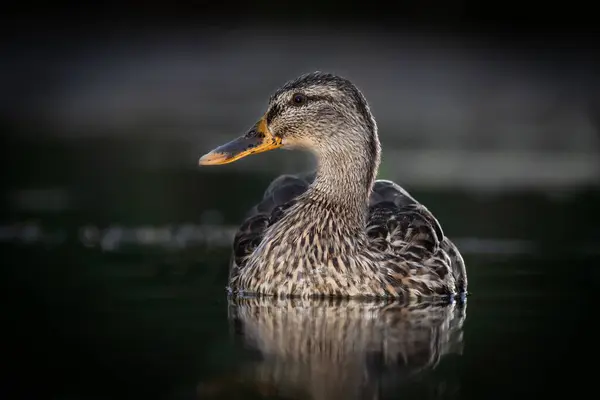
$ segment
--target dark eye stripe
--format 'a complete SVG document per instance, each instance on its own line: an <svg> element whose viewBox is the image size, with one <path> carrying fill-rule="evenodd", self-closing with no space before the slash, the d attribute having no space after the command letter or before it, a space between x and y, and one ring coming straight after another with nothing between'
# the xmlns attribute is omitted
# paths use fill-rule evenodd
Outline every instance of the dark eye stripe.
<svg viewBox="0 0 600 400"><path fill-rule="evenodd" d="M283 110L281 106L275 103L274 103L268 111L266 115L266 120L269 124L273 119L277 118L281 114ZM307 102L316 101L321 101L334 102L333 97L325 95L315 95L311 96L306 96Z"/></svg>
<svg viewBox="0 0 600 400"><path fill-rule="evenodd" d="M322 101L333 102L334 100L331 96L325 95L314 95L312 96L307 96L307 100L310 101Z"/></svg>
<svg viewBox="0 0 600 400"><path fill-rule="evenodd" d="M273 104L269 110L266 116L266 122L269 123L275 118L280 115L282 110L280 106L277 104Z"/></svg>

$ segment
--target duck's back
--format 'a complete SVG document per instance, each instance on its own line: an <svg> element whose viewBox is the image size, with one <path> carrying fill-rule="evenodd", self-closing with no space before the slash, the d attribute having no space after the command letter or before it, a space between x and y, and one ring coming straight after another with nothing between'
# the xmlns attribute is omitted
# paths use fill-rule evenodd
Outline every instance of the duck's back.
<svg viewBox="0 0 600 400"><path fill-rule="evenodd" d="M439 222L428 209L418 202L405 190L393 182L386 180L377 180L370 195L367 233L373 245L382 251L400 252L405 256L412 257L416 261L449 257L457 288L458 293L466 291L467 283L465 267L462 257L456 247L444 234ZM250 210L235 236L230 269L230 275L238 269L243 269L247 258L260 243L267 228L280 220L286 210L295 203L297 197L306 191L315 178L315 172L296 175L283 175L275 179L266 190L260 203Z"/></svg>

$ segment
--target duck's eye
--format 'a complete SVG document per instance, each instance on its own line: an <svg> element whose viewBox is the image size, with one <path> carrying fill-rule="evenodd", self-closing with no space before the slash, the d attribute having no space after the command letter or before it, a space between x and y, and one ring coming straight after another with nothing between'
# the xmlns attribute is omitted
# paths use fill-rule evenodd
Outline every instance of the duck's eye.
<svg viewBox="0 0 600 400"><path fill-rule="evenodd" d="M297 106L305 104L307 100L307 97L303 94L299 93L292 95L292 103Z"/></svg>

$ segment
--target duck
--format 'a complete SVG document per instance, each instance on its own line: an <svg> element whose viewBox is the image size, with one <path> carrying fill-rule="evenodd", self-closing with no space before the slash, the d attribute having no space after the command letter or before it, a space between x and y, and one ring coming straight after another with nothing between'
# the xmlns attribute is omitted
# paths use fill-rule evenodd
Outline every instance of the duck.
<svg viewBox="0 0 600 400"><path fill-rule="evenodd" d="M381 160L381 146L376 122L366 98L354 83L340 75L318 71L302 75L285 83L271 95L264 115L243 135L210 151L199 159L199 166L223 165L237 161L247 156L277 149L295 149L312 153L316 159L316 171L294 175L286 174L278 177L268 186L261 201L249 212L233 238L227 289L232 296L263 296L279 298L368 298L401 300L410 302L446 299L452 301L466 294L468 281L464 260L455 244L445 235L439 222L429 210L395 182L376 178Z"/></svg>

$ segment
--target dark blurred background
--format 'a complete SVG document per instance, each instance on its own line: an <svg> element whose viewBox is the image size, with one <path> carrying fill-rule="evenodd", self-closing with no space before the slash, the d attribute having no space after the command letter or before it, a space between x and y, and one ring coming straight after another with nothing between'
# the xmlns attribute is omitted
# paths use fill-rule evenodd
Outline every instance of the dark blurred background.
<svg viewBox="0 0 600 400"><path fill-rule="evenodd" d="M2 17L3 40L0 45L0 127L2 131L0 236L8 304L7 317L15 376L26 375L37 384L19 388L17 393L42 392L53 398L115 398L115 393L137 397L179 398L178 390L214 370L232 348L213 342L223 335L226 314L220 309L233 230L275 176L313 168L311 156L298 152L272 152L218 168L198 168L198 156L245 131L264 112L269 95L285 81L317 69L349 77L365 94L377 120L384 154L379 177L398 181L434 212L465 255L474 293L505 297L507 288L553 296L565 289L588 295L598 289L600 148L600 63L597 50L597 21L585 3L467 2L463 1L406 3L297 1L242 3L201 2L188 5L165 2L83 4L11 5ZM518 279L512 274L534 267L538 278ZM582 333L575 327L569 334L579 338ZM48 379L48 370L63 378ZM533 334L524 349L540 337ZM71 366L58 368L58 358ZM508 284L502 273L515 278Z"/></svg>

